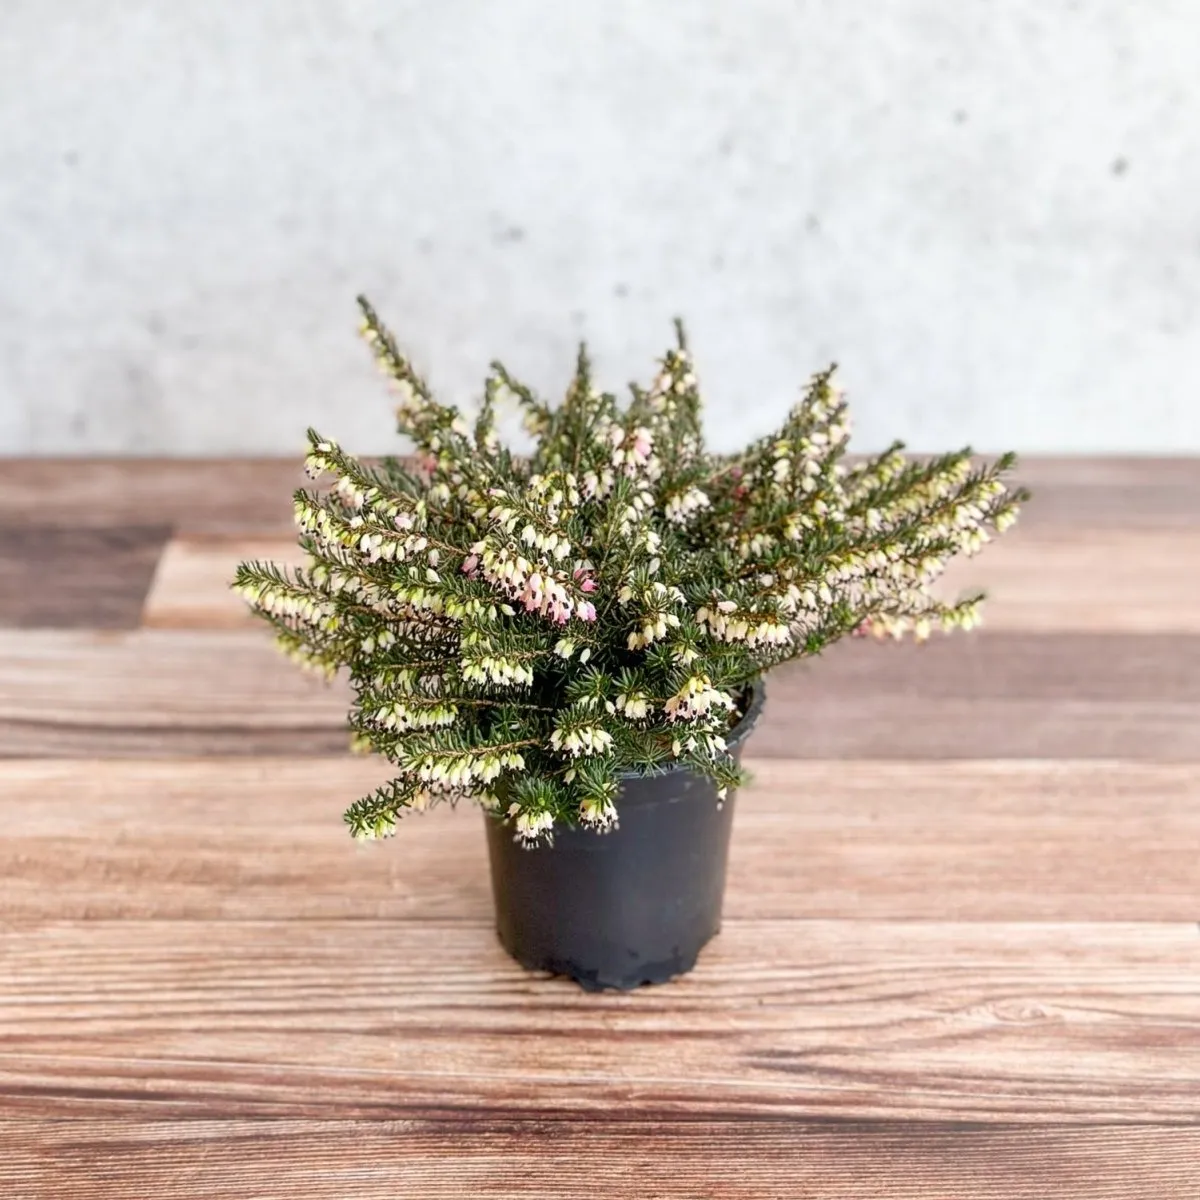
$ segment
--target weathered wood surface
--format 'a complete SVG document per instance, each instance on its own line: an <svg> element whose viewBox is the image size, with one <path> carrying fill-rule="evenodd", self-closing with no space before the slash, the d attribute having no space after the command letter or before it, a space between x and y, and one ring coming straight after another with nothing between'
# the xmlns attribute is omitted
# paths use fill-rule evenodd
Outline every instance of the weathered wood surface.
<svg viewBox="0 0 1200 1200"><path fill-rule="evenodd" d="M294 537L195 535L173 539L165 548L145 600L141 623L149 627L193 629L254 628L262 626L245 603L230 587L237 565L245 561L268 561L288 566L301 565L305 558Z"/></svg>
<svg viewBox="0 0 1200 1200"><path fill-rule="evenodd" d="M310 483L302 471L303 439L298 439L295 459L178 460L174 459L30 459L5 461L0 476L0 509L7 522L32 525L117 526L143 524L148 520L192 532L271 528L286 535L293 527L292 495L295 490ZM1178 496L1188 496L1192 484L1183 481Z"/></svg>
<svg viewBox="0 0 1200 1200"><path fill-rule="evenodd" d="M347 691L301 673L274 651L269 638L254 630L218 635L207 632L141 630L116 633L0 630L0 755L124 757L141 755L333 753L347 748Z"/></svg>
<svg viewBox="0 0 1200 1200"><path fill-rule="evenodd" d="M360 847L346 838L338 813L387 770L346 752L344 687L308 680L279 658L224 586L238 558L291 556L290 492L302 479L295 462L7 462L0 478L0 1181L13 1197L595 1197L1043 1198L1200 1196L1200 603L1200 460L1030 460L1021 471L1037 495L1017 533L956 572L949 585L992 590L986 631L916 647L855 642L771 680L769 712L750 747L757 782L739 798L724 930L689 978L634 994L593 996L517 969L495 943L479 815L443 810L405 822L394 844Z"/></svg>
<svg viewBox="0 0 1200 1200"><path fill-rule="evenodd" d="M0 1179L9 1178L18 1196L69 1196L74 1200L111 1200L116 1195L178 1200L402 1200L414 1197L468 1197L483 1200L593 1200L599 1195L654 1200L720 1197L724 1200L864 1200L1042 1200L1057 1193L1075 1200L1188 1200L1194 1193L1200 1129L1179 1127L1034 1125L1026 1123L976 1125L954 1120L914 1124L885 1121L657 1115L569 1117L553 1110L529 1118L500 1111L463 1114L449 1108L428 1119L157 1120L151 1117L83 1118L52 1122L14 1118L0 1130Z"/></svg>
<svg viewBox="0 0 1200 1200"><path fill-rule="evenodd" d="M703 953L700 970L663 988L595 997L559 980L532 976L506 958L488 921L422 921L225 921L216 939L211 922L120 920L28 923L0 934L0 952L13 977L0 1004L0 1101L10 1113L85 1110L137 1113L147 1094L170 1113L202 1116L429 1116L452 1095L457 1109L596 1111L912 1118L1200 1121L1200 933L1189 923L1012 923L732 920ZM68 1073L75 1078L73 1099L57 1097Z"/></svg>
<svg viewBox="0 0 1200 1200"><path fill-rule="evenodd" d="M0 627L47 628L132 629L139 625L146 595L170 530L161 524L103 528L14 525L0 523ZM0 522L9 522L9 516L0 512Z"/></svg>
<svg viewBox="0 0 1200 1200"><path fill-rule="evenodd" d="M1070 761L1018 762L810 762L750 760L756 782L738 797L726 914L736 919L832 918L849 920L1076 921L1133 920L1190 922L1200 913L1200 773L1194 766ZM0 869L8 918L32 921L130 918L208 920L276 919L488 920L491 903L480 814L469 808L442 808L407 818L395 843L356 845L335 818L347 799L375 788L387 770L368 758L256 758L144 761L0 761Z"/></svg>

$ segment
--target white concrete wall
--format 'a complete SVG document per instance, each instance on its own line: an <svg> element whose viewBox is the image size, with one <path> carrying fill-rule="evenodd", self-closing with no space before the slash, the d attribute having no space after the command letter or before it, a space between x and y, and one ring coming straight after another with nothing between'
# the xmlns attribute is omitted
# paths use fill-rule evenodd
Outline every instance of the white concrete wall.
<svg viewBox="0 0 1200 1200"><path fill-rule="evenodd" d="M956 443L1046 451L1200 451L1200 2L1192 0L149 0L0 0L0 452L295 452L309 422L363 451L392 445L388 398L354 335L353 293L365 289L447 396L469 400L491 356L548 390L565 383L577 337L586 336L612 385L646 373L676 311L686 315L709 392L712 436L724 448L777 419L808 372L836 356L857 407L860 447L903 436L920 449Z"/></svg>

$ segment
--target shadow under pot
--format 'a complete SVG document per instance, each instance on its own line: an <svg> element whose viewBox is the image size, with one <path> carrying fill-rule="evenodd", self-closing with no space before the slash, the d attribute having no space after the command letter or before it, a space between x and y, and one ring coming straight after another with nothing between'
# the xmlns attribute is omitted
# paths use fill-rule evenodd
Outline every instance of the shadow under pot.
<svg viewBox="0 0 1200 1200"><path fill-rule="evenodd" d="M485 814L498 935L505 949L526 968L569 976L587 990L627 989L668 980L692 969L702 948L719 931L735 794L719 802L713 782L679 766L646 774L624 773L616 802L619 821L616 830L602 834L576 827L557 830L552 844L526 848L514 840L513 829L491 814ZM766 696L761 681L749 691L746 712L727 737L730 754L739 762L745 741L757 722Z"/></svg>

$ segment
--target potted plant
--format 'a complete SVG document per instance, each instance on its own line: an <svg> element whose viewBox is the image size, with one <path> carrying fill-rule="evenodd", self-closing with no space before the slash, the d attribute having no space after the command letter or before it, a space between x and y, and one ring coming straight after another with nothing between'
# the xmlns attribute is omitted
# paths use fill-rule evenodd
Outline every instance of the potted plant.
<svg viewBox="0 0 1200 1200"><path fill-rule="evenodd" d="M329 486L295 493L295 511L309 565L291 572L264 562L241 565L234 584L295 661L331 676L345 669L355 696L349 718L356 743L387 758L397 773L392 783L350 805L345 820L359 838L390 836L403 815L444 799L473 798L485 809L498 927L502 943L523 965L568 974L586 987L629 987L686 972L719 926L727 850L741 750L764 702L763 675L856 632L927 637L932 629L971 628L981 596L945 603L929 589L953 555L973 553L1013 521L1022 495L1003 482L1015 458L977 466L967 451L911 462L898 443L879 456L847 465L848 408L830 370L814 376L779 430L730 457L708 453L703 444L700 394L682 327L648 388L634 387L627 405L595 387L583 348L564 401L551 407L494 363L474 421L438 401L364 299L364 335L399 394L398 428L415 442L417 461L365 465L310 429L306 467ZM519 406L536 449L518 458L498 441L496 412L505 401Z"/></svg>

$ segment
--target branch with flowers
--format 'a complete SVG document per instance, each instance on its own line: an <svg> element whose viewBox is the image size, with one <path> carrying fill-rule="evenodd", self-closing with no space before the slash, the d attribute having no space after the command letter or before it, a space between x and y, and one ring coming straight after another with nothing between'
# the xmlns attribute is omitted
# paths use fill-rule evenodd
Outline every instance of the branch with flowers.
<svg viewBox="0 0 1200 1200"><path fill-rule="evenodd" d="M749 685L766 671L853 634L928 637L933 630L969 629L977 622L980 595L945 603L930 589L953 557L976 552L1014 521L1024 493L1005 484L1014 455L980 467L967 450L930 460L909 460L900 444L865 462L847 466L848 411L831 369L814 376L778 432L729 457L710 454L703 445L700 392L682 327L648 389L634 386L627 406L595 387L582 349L564 402L550 406L494 363L475 421L437 400L364 299L364 336L399 396L398 428L416 444L416 470L392 460L370 468L311 430L306 470L325 485L295 493L295 514L308 566L291 572L264 562L242 564L233 584L297 663L330 676L346 670L355 697L349 719L356 745L387 757L397 773L391 783L350 806L345 818L357 837L389 836L404 813L446 798L469 797L502 814L527 843L550 838L557 823L613 828L620 773L677 763L713 780L723 792L741 779L724 738L745 707ZM495 414L507 400L519 407L537 448L520 459L499 443Z"/></svg>

